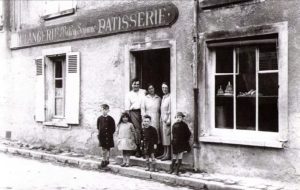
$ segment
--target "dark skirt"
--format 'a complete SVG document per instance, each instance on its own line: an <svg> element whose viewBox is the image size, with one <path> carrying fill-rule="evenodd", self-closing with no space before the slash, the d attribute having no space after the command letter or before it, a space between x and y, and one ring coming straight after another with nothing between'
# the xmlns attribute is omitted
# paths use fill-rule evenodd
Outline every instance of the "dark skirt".
<svg viewBox="0 0 300 190"><path fill-rule="evenodd" d="M124 156L129 156L133 155L134 151L132 150L124 150L122 151Z"/></svg>

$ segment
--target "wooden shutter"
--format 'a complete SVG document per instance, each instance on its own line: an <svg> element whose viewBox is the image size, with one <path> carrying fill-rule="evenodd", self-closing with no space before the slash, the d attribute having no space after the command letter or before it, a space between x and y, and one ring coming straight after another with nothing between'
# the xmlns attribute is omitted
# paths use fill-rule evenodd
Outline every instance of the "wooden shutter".
<svg viewBox="0 0 300 190"><path fill-rule="evenodd" d="M38 121L45 121L45 72L44 57L40 57L36 59L35 58L36 72L36 86L35 107L35 120Z"/></svg>
<svg viewBox="0 0 300 190"><path fill-rule="evenodd" d="M72 124L79 124L79 119L80 89L80 56L79 52L69 52L71 53L67 53L66 70L66 83L65 108L65 115L67 123Z"/></svg>

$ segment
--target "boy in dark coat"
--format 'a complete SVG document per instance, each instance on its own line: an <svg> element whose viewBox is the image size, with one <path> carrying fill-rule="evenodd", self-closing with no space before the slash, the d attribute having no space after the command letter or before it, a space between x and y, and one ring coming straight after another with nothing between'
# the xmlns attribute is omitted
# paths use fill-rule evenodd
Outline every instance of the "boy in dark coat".
<svg viewBox="0 0 300 190"><path fill-rule="evenodd" d="M150 126L151 120L151 116L147 115L144 115L142 123L143 124L142 135L142 140L141 142L143 146L143 152L145 156L147 166L146 171L152 171L157 172L156 166L156 162L154 154L156 149L157 149L158 137L157 130L152 126ZM151 163L152 167L150 167L150 163L149 159L151 159Z"/></svg>
<svg viewBox="0 0 300 190"><path fill-rule="evenodd" d="M177 175L179 174L179 170L182 163L182 159L183 155L184 152L188 152L192 149L191 148L189 144L189 140L191 135L191 133L186 123L183 121L184 115L182 112L177 112L176 117L176 122L173 124L172 129L172 139L171 144L173 148L173 156L172 160L171 169L169 173L173 173L175 169L175 174ZM177 159L177 163L176 168L174 167Z"/></svg>
<svg viewBox="0 0 300 190"><path fill-rule="evenodd" d="M102 104L104 105L101 105L102 110L102 114L97 120L97 128L99 132L98 134L99 146L102 147L103 157L103 159L101 163L101 167L104 167L108 165L109 164L110 148L114 147L113 135L115 131L115 123L114 119L110 116L108 114L109 110L109 106L106 104Z"/></svg>

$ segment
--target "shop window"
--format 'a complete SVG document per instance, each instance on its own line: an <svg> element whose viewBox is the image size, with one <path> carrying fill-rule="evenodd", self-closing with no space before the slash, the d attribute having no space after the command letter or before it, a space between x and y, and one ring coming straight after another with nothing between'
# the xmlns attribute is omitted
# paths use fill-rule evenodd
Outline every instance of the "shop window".
<svg viewBox="0 0 300 190"><path fill-rule="evenodd" d="M79 124L79 96L80 90L79 86L80 80L80 71L79 52L71 52L64 54L46 55L35 60L36 64L36 75L37 80L36 91L36 106L35 117L36 121L42 121L46 125L50 125L67 126L67 124Z"/></svg>
<svg viewBox="0 0 300 190"><path fill-rule="evenodd" d="M199 139L201 142L212 143L219 143L266 147L283 148L285 143L288 139L288 29L287 22L265 25L249 26L227 31L216 31L202 34L201 43L203 43L201 50L205 57L203 61L205 68L202 73L205 77L205 81L200 81L204 90L205 100L199 105L205 107L202 112L204 120L201 126L203 130Z"/></svg>
<svg viewBox="0 0 300 190"><path fill-rule="evenodd" d="M274 39L274 43L263 44L259 45L251 45L232 47L219 47L214 49L215 55L215 112L215 127L220 128L236 130L266 131L269 132L278 132L278 67L277 44Z"/></svg>

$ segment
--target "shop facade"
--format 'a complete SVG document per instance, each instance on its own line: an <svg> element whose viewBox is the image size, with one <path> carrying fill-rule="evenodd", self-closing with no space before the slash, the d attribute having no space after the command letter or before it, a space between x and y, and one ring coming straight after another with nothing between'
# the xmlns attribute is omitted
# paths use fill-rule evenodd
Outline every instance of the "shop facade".
<svg viewBox="0 0 300 190"><path fill-rule="evenodd" d="M192 80L192 73L191 64L193 60L192 46L193 2L187 1L183 3L174 1L160 2L155 1L147 2L125 1L121 2L95 1L72 1L51 3L51 1L13 1L7 4L10 14L9 48L10 59L7 65L11 72L10 76L7 80L10 85L10 90L7 121L4 125L3 134L10 133L12 139L17 139L33 144L42 144L60 147L67 147L72 150L95 154L100 154L97 139L96 121L100 113L100 105L105 103L110 106L110 113L117 123L124 108L125 96L131 87L131 80L138 77L141 81L142 88L146 89L149 82L155 85L157 95L162 95L161 88L162 81L170 84L172 103L172 119L178 109L187 114L188 124L192 127L193 116L192 91L186 84ZM185 70L181 75L177 72L181 70ZM191 104L185 104L188 100Z"/></svg>
<svg viewBox="0 0 300 190"><path fill-rule="evenodd" d="M1 134L32 144L50 145L86 153L99 154L96 126L96 120L100 113L100 105L106 103L111 106L110 113L117 122L124 109L125 94L130 90L130 80L138 76L144 89L150 81L155 85L157 94L161 96L161 82L170 83L172 119L177 111L181 111L187 115L186 120L193 134L193 151L185 156L184 161L190 164L196 170L249 177L259 177L296 182L300 174L300 140L298 98L299 100L299 67L297 61L299 53L299 3L295 1L252 0L154 1L74 1L52 4L47 1L4 1L4 19L2 37L3 58L1 84L7 93L1 95Z"/></svg>

